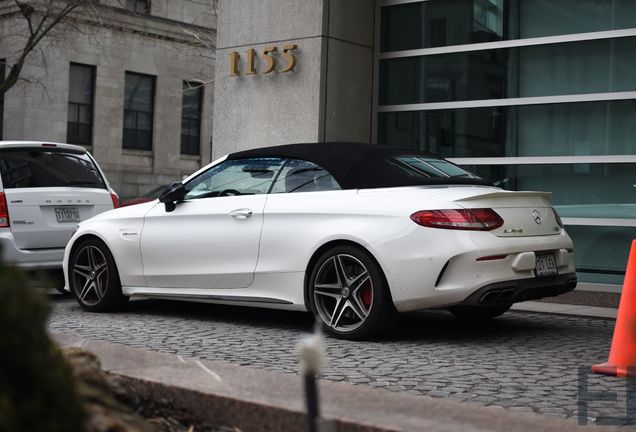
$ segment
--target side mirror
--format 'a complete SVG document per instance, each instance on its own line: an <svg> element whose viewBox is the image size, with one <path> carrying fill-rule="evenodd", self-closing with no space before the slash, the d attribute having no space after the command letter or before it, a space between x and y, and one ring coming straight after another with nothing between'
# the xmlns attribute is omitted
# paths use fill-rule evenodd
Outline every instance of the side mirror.
<svg viewBox="0 0 636 432"><path fill-rule="evenodd" d="M187 192L182 182L174 182L168 185L162 192L159 198L160 202L164 203L166 212L172 212L176 207L176 202L181 201L185 196Z"/></svg>

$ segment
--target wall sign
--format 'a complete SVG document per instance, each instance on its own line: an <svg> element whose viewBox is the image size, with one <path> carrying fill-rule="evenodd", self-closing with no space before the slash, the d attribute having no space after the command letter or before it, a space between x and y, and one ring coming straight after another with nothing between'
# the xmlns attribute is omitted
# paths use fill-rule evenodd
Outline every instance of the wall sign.
<svg viewBox="0 0 636 432"><path fill-rule="evenodd" d="M265 67L263 70L257 71L255 65L257 53L255 49L250 48L246 51L247 55L246 62L246 70L241 73L248 75L278 73L287 73L293 71L297 64L297 60L292 51L297 49L297 44L291 44L287 45L283 45L280 50L275 46L265 47L259 55ZM239 65L240 54L236 51L230 52L230 76L239 76L241 72ZM281 68L277 68L280 59L283 60Z"/></svg>

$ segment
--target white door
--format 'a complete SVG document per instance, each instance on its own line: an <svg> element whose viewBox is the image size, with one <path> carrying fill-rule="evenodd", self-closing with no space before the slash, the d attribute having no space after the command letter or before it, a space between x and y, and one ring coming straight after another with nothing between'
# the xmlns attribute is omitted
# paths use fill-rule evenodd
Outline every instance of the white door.
<svg viewBox="0 0 636 432"><path fill-rule="evenodd" d="M158 204L146 215L141 237L141 249L146 281L150 287L227 289L248 287L252 282L257 261L261 230L263 225L263 211L269 189L283 161L276 158L260 158L256 159L228 160L212 167L185 184L187 192L183 202L178 203L174 211L166 212L164 204Z"/></svg>

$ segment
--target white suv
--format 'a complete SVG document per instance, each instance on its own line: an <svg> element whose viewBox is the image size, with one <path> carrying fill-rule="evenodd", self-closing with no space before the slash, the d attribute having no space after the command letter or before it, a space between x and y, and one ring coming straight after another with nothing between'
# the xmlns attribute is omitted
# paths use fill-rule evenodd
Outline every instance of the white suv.
<svg viewBox="0 0 636 432"><path fill-rule="evenodd" d="M0 141L0 243L3 261L28 270L61 269L65 246L79 222L118 206L118 197L107 181L105 176L94 159L84 148L75 145L37 142Z"/></svg>

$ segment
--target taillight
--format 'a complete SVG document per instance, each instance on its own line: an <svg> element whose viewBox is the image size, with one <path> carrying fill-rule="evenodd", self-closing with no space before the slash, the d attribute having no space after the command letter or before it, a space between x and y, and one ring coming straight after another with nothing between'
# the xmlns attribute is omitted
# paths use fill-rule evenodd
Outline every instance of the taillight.
<svg viewBox="0 0 636 432"><path fill-rule="evenodd" d="M562 220L557 211L553 208L552 209L552 210L554 214L556 221L560 228L564 228L564 226Z"/></svg>
<svg viewBox="0 0 636 432"><path fill-rule="evenodd" d="M6 196L4 192L0 192L0 228L8 228L10 225Z"/></svg>
<svg viewBox="0 0 636 432"><path fill-rule="evenodd" d="M118 208L119 206L119 199L116 193L112 192L110 193L112 201L114 208Z"/></svg>
<svg viewBox="0 0 636 432"><path fill-rule="evenodd" d="M469 230L486 231L493 230L503 225L503 220L494 210L486 208L487 209L458 209L436 210L427 210L419 211L411 215L411 219L418 224L427 227L460 230Z"/></svg>

